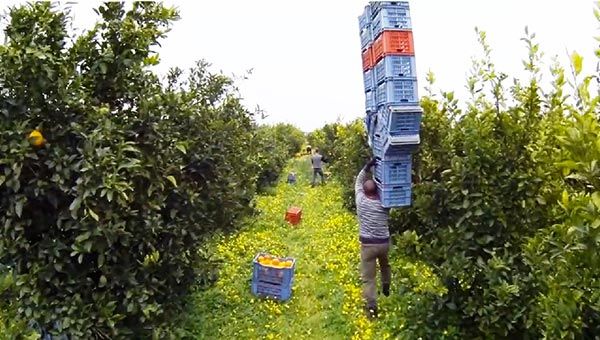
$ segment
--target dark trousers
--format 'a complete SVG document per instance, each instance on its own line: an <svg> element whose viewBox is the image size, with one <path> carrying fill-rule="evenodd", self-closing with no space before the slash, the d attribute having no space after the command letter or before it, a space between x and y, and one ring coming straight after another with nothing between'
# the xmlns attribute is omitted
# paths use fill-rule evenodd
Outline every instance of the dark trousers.
<svg viewBox="0 0 600 340"><path fill-rule="evenodd" d="M319 175L323 184L325 183L325 180L323 172L321 168L313 168L313 176L312 183L313 187L316 183L317 174L318 175Z"/></svg>

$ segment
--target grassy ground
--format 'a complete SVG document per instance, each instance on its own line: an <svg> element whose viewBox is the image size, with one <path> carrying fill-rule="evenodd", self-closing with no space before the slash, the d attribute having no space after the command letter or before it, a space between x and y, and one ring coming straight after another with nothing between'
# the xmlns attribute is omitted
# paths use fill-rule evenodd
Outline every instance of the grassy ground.
<svg viewBox="0 0 600 340"><path fill-rule="evenodd" d="M310 165L305 157L291 162L287 170L295 170L298 176L298 185L291 185L281 182L271 195L257 197L257 204L260 214L245 221L242 230L231 237L221 237L215 240L216 256L223 261L219 279L214 287L196 294L192 309L185 327L190 339L369 339L411 338L405 330L404 312L410 307L405 295L399 293L400 285L395 283L410 281L413 292L440 292L440 287L427 267L404 260L395 249L391 255L394 278L392 297L380 297L380 319L374 322L369 321L363 316L359 272L359 258L358 227L355 215L342 207L340 186L334 182L328 183L324 186L310 187ZM284 303L256 298L250 291L252 268L251 260L261 250L277 255L294 257L297 261L292 298ZM284 221L285 210L292 205L302 207L302 223L294 228Z"/></svg>

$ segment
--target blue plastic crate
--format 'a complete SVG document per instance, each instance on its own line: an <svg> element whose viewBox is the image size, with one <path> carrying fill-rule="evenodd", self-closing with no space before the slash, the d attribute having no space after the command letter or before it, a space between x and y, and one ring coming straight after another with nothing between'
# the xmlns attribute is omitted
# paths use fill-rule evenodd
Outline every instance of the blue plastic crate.
<svg viewBox="0 0 600 340"><path fill-rule="evenodd" d="M258 262L258 257L267 254L261 253L256 255L253 261L253 281L269 283L274 284L290 285L293 281L295 266L295 260L291 258L284 258L281 260L290 260L294 263L291 268L276 268L268 266L263 265Z"/></svg>
<svg viewBox="0 0 600 340"><path fill-rule="evenodd" d="M408 1L373 1L369 2L371 13L371 19L375 18L379 13L382 8L387 7L391 7L404 8L407 10L411 9L410 8L409 3Z"/></svg>
<svg viewBox="0 0 600 340"><path fill-rule="evenodd" d="M398 155L395 159L389 160L384 156L382 159L377 161L374 173L375 177L378 181L387 185L396 184L409 184L412 180L412 155L409 153Z"/></svg>
<svg viewBox="0 0 600 340"><path fill-rule="evenodd" d="M383 207L388 208L410 206L412 197L412 189L411 184L407 184L387 185L376 181L378 191Z"/></svg>
<svg viewBox="0 0 600 340"><path fill-rule="evenodd" d="M376 113L371 112L367 112L367 113L364 119L365 127L366 130L369 137L372 137L375 132L375 129L377 121L376 117L377 117Z"/></svg>
<svg viewBox="0 0 600 340"><path fill-rule="evenodd" d="M382 6L374 17L371 25L373 38L377 38L383 31L392 29L409 30L412 28L410 13L408 6Z"/></svg>
<svg viewBox="0 0 600 340"><path fill-rule="evenodd" d="M363 72L363 78L365 91L372 91L375 85L374 78L374 73L373 69L366 70L368 71Z"/></svg>
<svg viewBox="0 0 600 340"><path fill-rule="evenodd" d="M373 42L372 30L370 25L367 25L366 27L360 30L361 48L364 49L370 44Z"/></svg>
<svg viewBox="0 0 600 340"><path fill-rule="evenodd" d="M417 149L419 144L413 144L395 145L387 143L384 147L382 156L387 160L392 161L390 160L402 159L408 153L413 154Z"/></svg>
<svg viewBox="0 0 600 340"><path fill-rule="evenodd" d="M372 112L376 111L375 96L375 92L374 90L372 91L366 91L365 94L365 105L366 111L371 112Z"/></svg>
<svg viewBox="0 0 600 340"><path fill-rule="evenodd" d="M359 29L362 31L365 27L370 26L372 13L371 12L371 7L372 6L368 5L364 8L363 14L360 15L358 19L359 21Z"/></svg>
<svg viewBox="0 0 600 340"><path fill-rule="evenodd" d="M379 84L386 80L402 77L416 77L416 61L414 56L386 56L377 63L374 68L375 78L376 83Z"/></svg>
<svg viewBox="0 0 600 340"><path fill-rule="evenodd" d="M375 131L373 135L372 142L373 146L372 147L373 155L376 157L383 157L385 149L384 150L386 140L388 136L379 131Z"/></svg>
<svg viewBox="0 0 600 340"><path fill-rule="evenodd" d="M291 296L291 285L280 285L263 282L258 281L256 282L252 282L252 293L257 296L264 297L272 298L277 300L284 301L288 300Z"/></svg>
<svg viewBox="0 0 600 340"><path fill-rule="evenodd" d="M418 101L417 81L415 77L411 77L409 78L397 78L386 81L377 86L376 92L377 94L377 98L376 102L378 106L385 105L417 105L419 100Z"/></svg>
<svg viewBox="0 0 600 340"><path fill-rule="evenodd" d="M405 155L414 153L417 149L419 140L416 142L410 142L405 144L397 145L391 144L390 141L394 138L384 131L375 131L370 135L371 139L371 146L374 157L378 157L384 159L388 161L398 160L404 159Z"/></svg>
<svg viewBox="0 0 600 340"><path fill-rule="evenodd" d="M388 131L391 136L397 136L418 135L420 130L420 126L422 118L422 111L419 107L401 106L397 107L389 106L381 110L382 114L381 115L387 131Z"/></svg>

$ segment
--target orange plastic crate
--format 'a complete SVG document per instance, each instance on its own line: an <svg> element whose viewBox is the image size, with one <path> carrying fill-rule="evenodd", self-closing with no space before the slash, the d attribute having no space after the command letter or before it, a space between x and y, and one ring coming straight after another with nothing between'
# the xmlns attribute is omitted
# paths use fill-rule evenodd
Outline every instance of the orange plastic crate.
<svg viewBox="0 0 600 340"><path fill-rule="evenodd" d="M366 71L370 69L374 66L372 55L372 47L370 46L364 51L363 51L362 55L363 71Z"/></svg>
<svg viewBox="0 0 600 340"><path fill-rule="evenodd" d="M393 31L384 31L375 41L372 46L372 62L375 64L388 55L406 55L411 56L415 54L414 47L413 35L412 31L400 31L397 30Z"/></svg>
<svg viewBox="0 0 600 340"><path fill-rule="evenodd" d="M293 225L295 225L301 222L302 209L297 207L292 207L287 210L285 217L286 218L284 219Z"/></svg>

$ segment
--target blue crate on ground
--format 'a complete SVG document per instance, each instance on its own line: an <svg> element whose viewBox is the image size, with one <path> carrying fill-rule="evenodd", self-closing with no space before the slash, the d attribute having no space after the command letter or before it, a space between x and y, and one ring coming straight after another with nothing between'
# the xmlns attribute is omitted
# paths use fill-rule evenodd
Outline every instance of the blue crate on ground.
<svg viewBox="0 0 600 340"><path fill-rule="evenodd" d="M290 285L293 281L295 265L295 260L291 258L285 258L282 260L290 260L294 263L291 268L276 268L268 266L263 265L258 262L258 257L267 254L261 253L256 255L253 261L253 281L284 285Z"/></svg>
<svg viewBox="0 0 600 340"><path fill-rule="evenodd" d="M378 62L374 68L375 78L376 83L379 84L386 80L402 77L416 77L416 60L414 56L386 56Z"/></svg>
<svg viewBox="0 0 600 340"><path fill-rule="evenodd" d="M408 77L406 78L397 78L386 81L377 86L376 92L377 96L376 104L379 106L384 105L417 105L418 99L417 81L415 77Z"/></svg>
<svg viewBox="0 0 600 340"><path fill-rule="evenodd" d="M420 126L422 118L422 109L417 106L388 106L381 109L381 116L385 125L386 131L392 136L403 136L418 135L420 130Z"/></svg>
<svg viewBox="0 0 600 340"><path fill-rule="evenodd" d="M376 110L375 97L375 90L371 90L373 91L366 91L365 94L365 105L366 111L371 112L375 112Z"/></svg>
<svg viewBox="0 0 600 340"><path fill-rule="evenodd" d="M367 25L366 27L360 30L361 48L364 49L370 44L373 42L372 30L370 25Z"/></svg>
<svg viewBox="0 0 600 340"><path fill-rule="evenodd" d="M257 296L271 298L279 300L284 301L288 300L291 296L291 285L280 285L263 282L258 281L252 283L252 293Z"/></svg>
<svg viewBox="0 0 600 340"><path fill-rule="evenodd" d="M365 91L372 91L375 85L374 78L374 74L373 69L366 70L368 71L363 72L363 78Z"/></svg>
<svg viewBox="0 0 600 340"><path fill-rule="evenodd" d="M388 208L410 206L411 204L412 193L412 189L411 184L407 184L387 185L376 181L378 191L383 207Z"/></svg>
<svg viewBox="0 0 600 340"><path fill-rule="evenodd" d="M407 10L411 9L410 8L409 3L408 1L373 1L369 2L371 13L371 19L375 18L379 13L382 8L387 7L391 7L404 8Z"/></svg>
<svg viewBox="0 0 600 340"><path fill-rule="evenodd" d="M375 166L374 177L381 183L385 183L386 185L397 184L409 184L412 180L412 156L409 152L398 156L391 160L384 156L382 159L378 159Z"/></svg>
<svg viewBox="0 0 600 340"><path fill-rule="evenodd" d="M408 30L412 29L412 25L408 6L397 6L384 6L380 8L374 16L371 25L373 38L377 38L384 30L392 30L397 29L404 30Z"/></svg>

